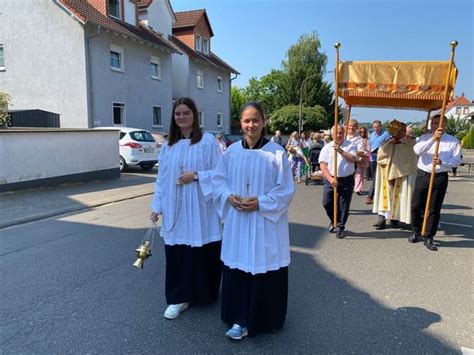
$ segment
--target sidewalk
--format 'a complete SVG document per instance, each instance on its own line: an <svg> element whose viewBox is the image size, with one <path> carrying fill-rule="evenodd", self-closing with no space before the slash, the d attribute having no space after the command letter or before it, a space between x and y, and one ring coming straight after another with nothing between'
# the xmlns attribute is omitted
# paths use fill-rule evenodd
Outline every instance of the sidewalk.
<svg viewBox="0 0 474 355"><path fill-rule="evenodd" d="M122 174L120 179L108 180L74 184L68 184L52 187L20 191L0 193L0 229L18 224L30 222L62 214L78 211L107 204L152 194L155 186L156 171L145 174L129 173Z"/></svg>

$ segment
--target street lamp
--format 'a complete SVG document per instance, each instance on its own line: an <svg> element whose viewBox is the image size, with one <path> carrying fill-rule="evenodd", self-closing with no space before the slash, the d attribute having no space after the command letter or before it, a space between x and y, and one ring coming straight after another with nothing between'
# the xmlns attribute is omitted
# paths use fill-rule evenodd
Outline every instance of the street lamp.
<svg viewBox="0 0 474 355"><path fill-rule="evenodd" d="M331 73L334 71L328 71L330 72L317 73L309 76L304 79L301 84L300 88L300 92L299 111L299 116L298 133L300 136L303 127L302 116L303 94L303 89L304 85L308 79L315 77L321 76L325 74Z"/></svg>

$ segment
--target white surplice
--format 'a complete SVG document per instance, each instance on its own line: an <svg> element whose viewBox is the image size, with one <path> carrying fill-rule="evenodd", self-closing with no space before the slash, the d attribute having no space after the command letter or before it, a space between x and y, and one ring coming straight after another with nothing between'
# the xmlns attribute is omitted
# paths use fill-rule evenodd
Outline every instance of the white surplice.
<svg viewBox="0 0 474 355"><path fill-rule="evenodd" d="M242 140L231 145L224 154L213 175L214 198L217 209L224 222L221 257L226 266L254 274L263 273L288 266L290 262L288 217L287 211L295 190L291 170L287 159L285 150L279 145L271 141L266 144L260 149L243 149ZM258 197L260 210L252 212L238 211L226 199L232 194L244 197Z"/></svg>
<svg viewBox="0 0 474 355"><path fill-rule="evenodd" d="M182 139L170 147L165 143L161 148L158 159L159 167L155 191L151 205L152 211L162 214L161 235L167 245L188 245L194 247L198 247L221 239L221 226L220 219L213 204L211 175L213 170L221 159L222 155L216 140L212 134L204 133L200 142L190 145L191 139ZM176 184L181 172L198 171L199 180L179 186Z"/></svg>

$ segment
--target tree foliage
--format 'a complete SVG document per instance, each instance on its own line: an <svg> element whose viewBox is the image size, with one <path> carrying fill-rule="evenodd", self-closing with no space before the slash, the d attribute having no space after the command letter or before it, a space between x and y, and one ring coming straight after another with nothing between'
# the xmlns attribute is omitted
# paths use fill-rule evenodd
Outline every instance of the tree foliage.
<svg viewBox="0 0 474 355"><path fill-rule="evenodd" d="M450 115L447 119L446 126L446 132L451 135L456 137L461 140L469 131L470 129L470 120L469 120L465 118L459 118L461 117L456 118L454 115Z"/></svg>
<svg viewBox="0 0 474 355"><path fill-rule="evenodd" d="M233 86L231 89L231 120L234 121L239 121L240 119L240 110L245 103L246 101L244 90Z"/></svg>
<svg viewBox="0 0 474 355"><path fill-rule="evenodd" d="M271 115L269 127L271 131L281 130L284 133L290 133L298 130L299 118L299 105L287 105L277 110ZM313 107L303 107L302 117L303 125L303 129L307 131L319 130L327 127L326 117L327 113L323 107L317 105Z"/></svg>
<svg viewBox="0 0 474 355"><path fill-rule="evenodd" d="M10 121L10 117L7 111L8 109L8 104L10 100L10 96L6 93L4 92L0 92L0 128L6 128L8 125Z"/></svg>
<svg viewBox="0 0 474 355"><path fill-rule="evenodd" d="M465 149L474 149L474 129L471 125L471 127L469 131L462 139L461 146Z"/></svg>
<svg viewBox="0 0 474 355"><path fill-rule="evenodd" d="M333 91L330 83L324 81L324 74L326 70L327 60L327 56L320 52L321 44L317 32L312 32L314 33L302 35L297 42L288 49L285 60L282 61L281 69L272 71L259 79L255 78L250 79L249 84L245 89L245 96L247 100L256 100L261 102L267 113L271 115L276 111L283 107L290 105L299 105L301 92L304 106L320 106L324 108L325 122L325 127L332 125L334 108Z"/></svg>

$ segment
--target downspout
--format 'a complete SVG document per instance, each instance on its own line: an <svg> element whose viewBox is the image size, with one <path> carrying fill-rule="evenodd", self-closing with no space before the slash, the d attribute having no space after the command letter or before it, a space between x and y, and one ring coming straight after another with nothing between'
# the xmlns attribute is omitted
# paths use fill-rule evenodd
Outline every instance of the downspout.
<svg viewBox="0 0 474 355"><path fill-rule="evenodd" d="M238 76L238 75L236 72L234 78L231 77L230 79L229 92L229 132L227 133L232 133L232 94L232 81L236 79ZM231 73L232 75L232 72Z"/></svg>
<svg viewBox="0 0 474 355"><path fill-rule="evenodd" d="M100 34L101 27L99 24L95 33L85 38L87 42L86 51L87 51L86 56L86 71L87 75L88 91L87 95L89 96L89 101L88 99L89 104L88 111L89 111L88 118L88 124L89 128L93 128L95 126L94 121L95 110L94 99L94 91L92 82L91 63L91 50L90 45L92 39Z"/></svg>

